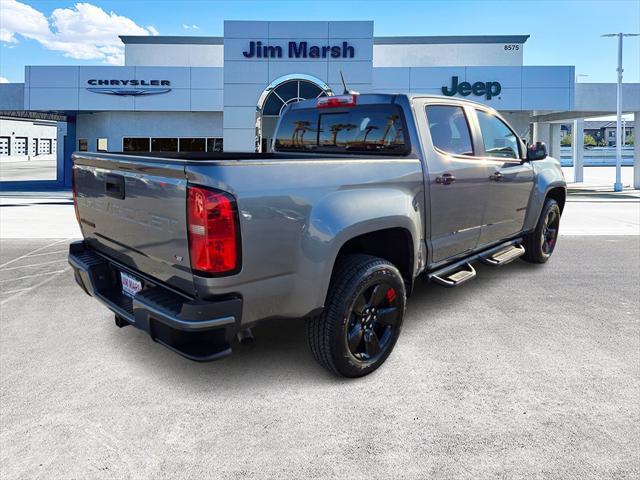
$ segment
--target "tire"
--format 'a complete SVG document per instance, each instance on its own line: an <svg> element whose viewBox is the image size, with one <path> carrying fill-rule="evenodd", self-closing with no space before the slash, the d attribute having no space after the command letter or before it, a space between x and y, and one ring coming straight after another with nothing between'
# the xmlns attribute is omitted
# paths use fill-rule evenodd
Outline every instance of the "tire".
<svg viewBox="0 0 640 480"><path fill-rule="evenodd" d="M558 203L553 198L548 198L545 202L539 219L538 220L535 230L524 237L523 245L525 249L523 260L533 263L543 263L547 262L554 250L557 242L561 213Z"/></svg>
<svg viewBox="0 0 640 480"><path fill-rule="evenodd" d="M313 356L320 364L334 374L352 378L366 375L377 369L386 359L392 351L400 332L404 315L406 300L405 286L402 276L396 267L385 260L371 256L358 254L344 256L337 261L324 310L320 315L307 320L306 327L307 341Z"/></svg>

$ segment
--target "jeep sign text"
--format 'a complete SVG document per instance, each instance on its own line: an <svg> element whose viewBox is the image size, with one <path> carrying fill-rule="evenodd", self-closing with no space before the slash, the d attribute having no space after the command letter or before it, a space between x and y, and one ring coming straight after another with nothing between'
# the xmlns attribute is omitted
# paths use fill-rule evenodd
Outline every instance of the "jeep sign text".
<svg viewBox="0 0 640 480"><path fill-rule="evenodd" d="M469 82L464 82L458 83L458 77L453 75L451 87L447 88L446 86L441 87L442 93L447 96L454 96L456 93L462 96L467 96L471 94L478 96L484 96L488 100L495 96L499 95L501 91L501 84L498 82L476 82L472 84Z"/></svg>

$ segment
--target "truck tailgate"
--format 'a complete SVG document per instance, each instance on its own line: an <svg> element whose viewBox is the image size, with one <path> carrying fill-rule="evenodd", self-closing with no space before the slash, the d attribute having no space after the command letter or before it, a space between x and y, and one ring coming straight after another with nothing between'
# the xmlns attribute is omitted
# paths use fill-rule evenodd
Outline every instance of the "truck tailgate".
<svg viewBox="0 0 640 480"><path fill-rule="evenodd" d="M98 154L96 155L75 153L74 157L74 178L80 224L85 239L90 247L108 256L135 271L139 271L188 294L195 294L190 264L186 212L187 183L184 162L177 160L158 159L121 155Z"/></svg>

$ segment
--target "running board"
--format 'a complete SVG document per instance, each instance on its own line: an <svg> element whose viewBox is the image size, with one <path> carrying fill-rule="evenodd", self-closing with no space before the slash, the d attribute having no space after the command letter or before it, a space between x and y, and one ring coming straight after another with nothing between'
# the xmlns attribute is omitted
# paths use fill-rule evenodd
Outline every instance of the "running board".
<svg viewBox="0 0 640 480"><path fill-rule="evenodd" d="M445 287L456 287L472 279L476 276L476 271L470 263L466 263L460 266L446 267L429 275L429 278L433 281Z"/></svg>
<svg viewBox="0 0 640 480"><path fill-rule="evenodd" d="M487 262L493 262L492 265L503 265L521 256L524 252L524 247L521 246L522 238L515 238L490 248L457 261L449 265L438 268L427 274L427 278L442 286L449 287L456 287L472 279L476 276L476 272L471 263L479 260Z"/></svg>
<svg viewBox="0 0 640 480"><path fill-rule="evenodd" d="M519 244L513 244L494 253L488 254L480 257L481 261L486 264L496 266L501 266L509 263L523 255L526 252L523 246Z"/></svg>

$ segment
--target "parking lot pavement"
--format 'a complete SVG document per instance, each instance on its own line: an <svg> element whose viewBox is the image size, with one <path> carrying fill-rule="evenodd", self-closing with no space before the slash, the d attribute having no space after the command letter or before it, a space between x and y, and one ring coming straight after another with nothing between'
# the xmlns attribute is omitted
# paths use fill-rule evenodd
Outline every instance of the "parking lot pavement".
<svg viewBox="0 0 640 480"><path fill-rule="evenodd" d="M55 180L57 173L57 162L55 157L46 156L45 158L32 157L28 160L4 161L0 162L0 181L22 181L45 180Z"/></svg>
<svg viewBox="0 0 640 480"><path fill-rule="evenodd" d="M542 267L518 261L501 268L479 266L477 279L456 290L421 283L409 302L403 332L389 360L376 373L359 380L336 379L315 364L306 348L302 321L272 321L255 329L256 342L250 346L234 346L234 355L215 363L197 364L175 355L132 327L117 329L108 310L80 291L64 263L66 240L2 240L0 276L2 291L0 349L0 458L2 479L27 478L316 478L637 478L640 473L639 438L640 405L640 236L590 237L562 237L552 260Z"/></svg>

